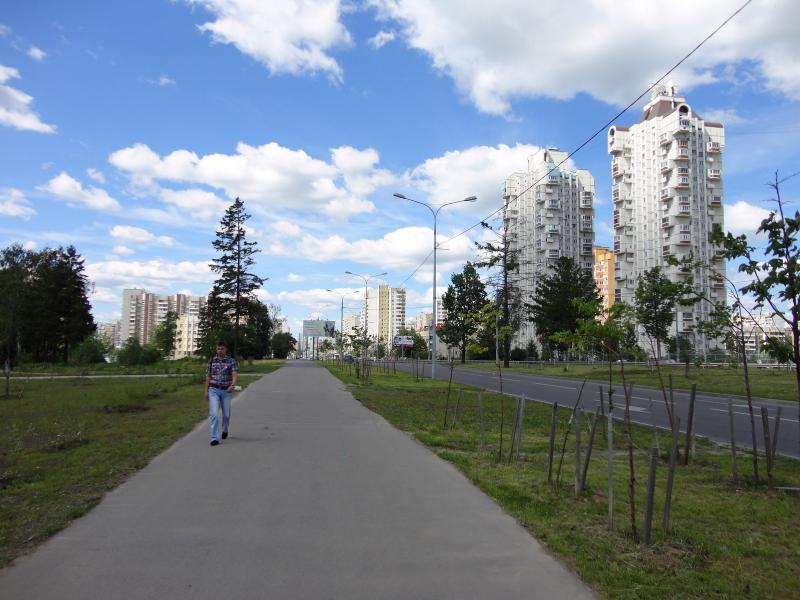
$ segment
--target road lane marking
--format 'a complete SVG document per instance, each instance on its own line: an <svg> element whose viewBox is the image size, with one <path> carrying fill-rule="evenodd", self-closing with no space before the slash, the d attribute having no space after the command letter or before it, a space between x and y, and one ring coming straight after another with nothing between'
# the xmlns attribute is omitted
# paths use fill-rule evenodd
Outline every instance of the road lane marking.
<svg viewBox="0 0 800 600"><path fill-rule="evenodd" d="M795 423L798 423L798 420L784 417L781 417L781 421L787 421ZM732 411L735 414L747 416L750 416L749 412ZM711 408L710 410L718 412L726 413L730 412L727 410Z"/></svg>

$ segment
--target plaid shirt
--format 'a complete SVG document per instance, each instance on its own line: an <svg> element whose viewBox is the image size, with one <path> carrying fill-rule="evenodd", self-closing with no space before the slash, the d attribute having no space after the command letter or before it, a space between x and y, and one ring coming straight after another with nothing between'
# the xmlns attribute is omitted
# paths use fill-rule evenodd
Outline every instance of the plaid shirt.
<svg viewBox="0 0 800 600"><path fill-rule="evenodd" d="M236 360L229 356L221 358L215 355L208 362L206 374L209 376L211 383L222 386L227 386L231 385L233 378L233 373L238 373L238 364Z"/></svg>

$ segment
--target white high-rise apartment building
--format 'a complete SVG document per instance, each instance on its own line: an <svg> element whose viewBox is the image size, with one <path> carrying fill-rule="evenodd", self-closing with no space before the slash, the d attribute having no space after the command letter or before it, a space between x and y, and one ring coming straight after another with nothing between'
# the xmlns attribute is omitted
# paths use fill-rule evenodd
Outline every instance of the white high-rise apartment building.
<svg viewBox="0 0 800 600"><path fill-rule="evenodd" d="M362 311L362 326L366 318L366 326L368 335L391 343L394 336L399 334L405 323L406 313L406 288L393 288L387 285L380 285L377 289L368 289L366 305Z"/></svg>
<svg viewBox="0 0 800 600"><path fill-rule="evenodd" d="M506 203L505 220L512 250L518 252L519 270L510 277L510 282L519 292L523 301L530 301L539 280L560 256L570 257L590 274L593 270L594 212L595 183L592 174L586 170L570 170L567 164L557 167L567 157L567 153L553 148L544 149L529 157L527 172L512 173L506 180L503 197ZM512 342L512 347L526 347L529 342L536 339L535 329L532 323L524 319Z"/></svg>
<svg viewBox="0 0 800 600"><path fill-rule="evenodd" d="M665 260L669 255L678 259L690 257L721 273L725 272L725 260L717 256L708 236L715 224L723 225L722 151L724 147L724 130L722 124L703 121L678 93L672 82L655 87L639 122L629 127L611 126L608 135L609 152L612 156L615 273L615 299L633 305L638 278L646 270L659 265L671 280L679 281L683 276L678 268L669 266ZM708 316L709 302L701 302L692 307L679 307L673 333L691 336L697 354L704 355L719 343L694 333L695 324ZM710 281L708 269L701 267L692 272L696 288L713 301L725 301L725 285Z"/></svg>

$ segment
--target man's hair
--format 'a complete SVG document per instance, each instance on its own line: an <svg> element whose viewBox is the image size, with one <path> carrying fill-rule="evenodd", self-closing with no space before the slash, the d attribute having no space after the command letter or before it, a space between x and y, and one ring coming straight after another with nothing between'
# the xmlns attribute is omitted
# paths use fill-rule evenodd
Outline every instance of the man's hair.
<svg viewBox="0 0 800 600"><path fill-rule="evenodd" d="M217 347L226 347L227 349L227 343L223 341L217 341L216 344Z"/></svg>

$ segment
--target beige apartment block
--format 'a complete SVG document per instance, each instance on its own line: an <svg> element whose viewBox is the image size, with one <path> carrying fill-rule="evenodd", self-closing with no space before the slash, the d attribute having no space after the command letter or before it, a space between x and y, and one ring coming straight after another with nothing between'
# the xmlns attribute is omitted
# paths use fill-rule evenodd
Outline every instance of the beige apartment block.
<svg viewBox="0 0 800 600"><path fill-rule="evenodd" d="M611 249L603 246L594 246L594 278L602 303L602 308L605 313L614 303L614 293L615 285L614 275L615 255Z"/></svg>

